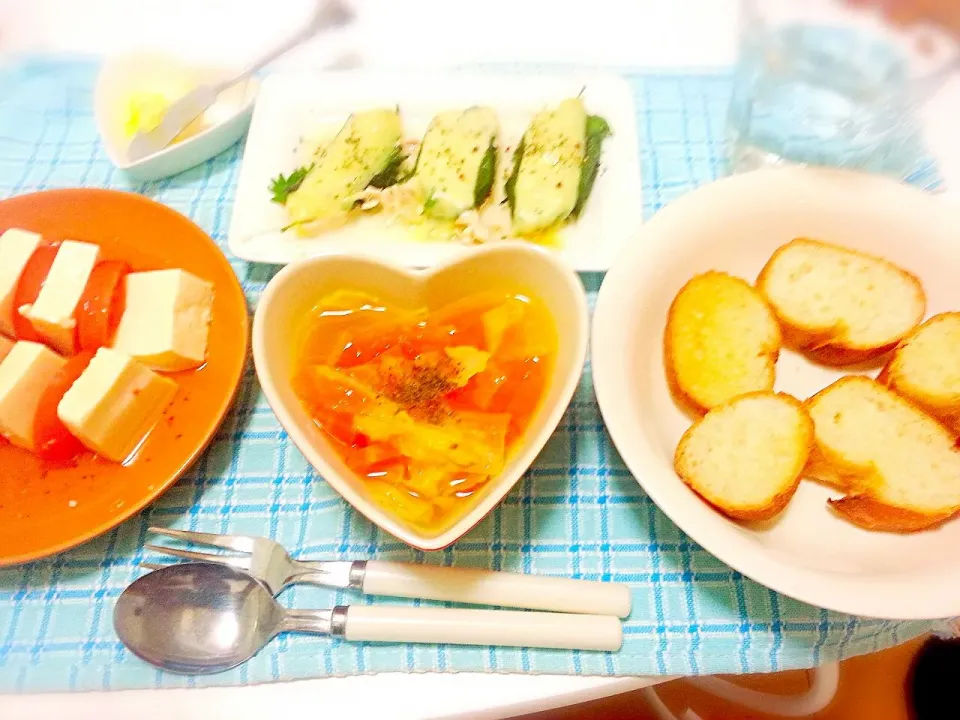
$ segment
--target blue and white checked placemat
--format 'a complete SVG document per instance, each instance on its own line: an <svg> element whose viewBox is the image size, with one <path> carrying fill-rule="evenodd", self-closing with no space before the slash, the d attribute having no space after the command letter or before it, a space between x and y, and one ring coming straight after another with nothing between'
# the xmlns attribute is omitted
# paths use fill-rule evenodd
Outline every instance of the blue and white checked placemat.
<svg viewBox="0 0 960 720"><path fill-rule="evenodd" d="M607 675L679 675L767 671L806 667L899 643L930 629L930 623L897 623L856 618L816 609L772 592L741 576L697 546L657 509L626 470L602 427L588 366L579 389L557 432L533 467L492 514L452 548L426 555L409 549L353 511L310 468L279 427L248 368L236 405L206 455L178 484L144 512L101 538L51 559L0 571L0 692L234 684L320 676L396 671L471 671ZM624 648L616 654L534 650L354 644L308 636L284 636L243 667L214 677L188 678L154 671L125 650L112 631L111 612L118 594L136 577L147 525L269 535L303 558L382 558L611 580L633 586L633 613L624 625ZM93 64L35 59L0 71L0 198L50 187L93 186L135 190L186 213L223 245L243 147L238 146L200 167L161 182L133 185L112 168L97 138L92 111ZM630 76L637 100L647 214L721 173L723 116L731 85L728 76L636 74ZM389 601L300 586L281 596L284 605L301 608ZM252 304L277 268L232 261ZM585 278L592 298L600 285L598 275ZM931 184L933 170L915 180Z"/></svg>

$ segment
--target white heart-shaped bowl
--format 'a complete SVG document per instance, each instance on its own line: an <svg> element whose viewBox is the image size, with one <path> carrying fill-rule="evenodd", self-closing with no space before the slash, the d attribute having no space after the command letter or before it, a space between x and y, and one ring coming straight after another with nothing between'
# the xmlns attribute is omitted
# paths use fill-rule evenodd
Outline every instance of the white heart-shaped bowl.
<svg viewBox="0 0 960 720"><path fill-rule="evenodd" d="M842 520L828 508L826 499L840 494L805 480L784 512L772 522L750 525L733 522L711 509L678 478L673 466L675 447L691 421L671 398L663 369L663 339L668 307L684 283L698 273L713 269L730 272L752 282L776 248L798 236L813 237L885 257L917 275L925 285L929 314L959 309L958 272L960 265L960 212L946 200L885 178L835 170L788 168L740 174L706 186L671 203L641 230L609 270L599 293L593 319L592 362L595 390L607 428L624 461L652 500L703 548L742 573L771 588L813 605L848 613L895 619L923 619L960 615L960 556L952 550L960 545L960 519L935 530L909 535L870 532ZM804 400L846 373L816 365L786 348L777 362L776 388Z"/></svg>
<svg viewBox="0 0 960 720"><path fill-rule="evenodd" d="M535 459L558 424L579 382L586 354L588 331L588 311L585 291L577 275L547 251L523 242L483 246L449 263L424 271L407 270L366 256L335 256L317 257L288 265L270 281L255 312L252 343L256 372L267 399L282 426L313 467L339 494L375 524L413 547L424 550L438 550L450 545L472 528L498 504ZM435 534L422 534L384 509L371 498L362 479L351 472L312 421L293 390L291 379L296 371L298 337L302 337L302 324L323 296L336 289L354 289L374 292L387 303L408 307L435 307L496 286L541 300L553 318L558 332L558 348L551 381L524 437L512 451L501 474L486 484L469 512Z"/></svg>
<svg viewBox="0 0 960 720"><path fill-rule="evenodd" d="M108 58L102 66L97 79L94 95L95 120L106 152L114 166L136 180L147 181L174 175L214 157L238 141L248 130L260 82L255 78L240 82L221 93L215 102L203 115L207 127L200 132L132 163L128 155L129 138L125 131L124 108L132 93L166 86L173 82L188 89L198 84L229 76L230 68L193 66L172 57L150 53L137 53Z"/></svg>

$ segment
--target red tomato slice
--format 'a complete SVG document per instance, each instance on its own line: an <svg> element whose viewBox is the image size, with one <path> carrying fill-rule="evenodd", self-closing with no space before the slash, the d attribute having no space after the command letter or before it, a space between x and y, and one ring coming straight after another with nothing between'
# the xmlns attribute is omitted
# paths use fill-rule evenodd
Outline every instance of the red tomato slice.
<svg viewBox="0 0 960 720"><path fill-rule="evenodd" d="M444 326L432 324L413 326L399 341L399 346L402 354L408 359L412 360L423 354L431 352L441 352L447 347L462 344L470 344L460 342L453 326Z"/></svg>
<svg viewBox="0 0 960 720"><path fill-rule="evenodd" d="M469 345L486 350L483 314L503 304L507 298L503 293L491 291L469 296L430 313L426 322L435 328L440 328L446 336L444 345Z"/></svg>
<svg viewBox="0 0 960 720"><path fill-rule="evenodd" d="M538 406L545 389L547 380L547 370L544 361L535 362L531 360L510 364L503 386L494 396L488 410L492 412L509 414L511 418L507 439L508 445L524 432Z"/></svg>
<svg viewBox="0 0 960 720"><path fill-rule="evenodd" d="M336 441L348 447L357 448L363 448L370 443L367 436L355 430L353 423L353 415L337 412L316 413L313 418L315 423L323 432Z"/></svg>
<svg viewBox="0 0 960 720"><path fill-rule="evenodd" d="M423 352L430 350L438 350L451 344L466 344L452 341L455 328L451 325L444 325L419 320L417 316L411 318L408 313L397 319L389 319L369 324L353 335L347 335L349 341L333 364L338 368L349 368L368 363L383 355L396 349L410 359Z"/></svg>
<svg viewBox="0 0 960 720"><path fill-rule="evenodd" d="M329 412L355 414L367 408L376 397L376 392L360 380L340 371L324 366L315 366L302 369L294 378L294 386L299 394L314 413L325 414Z"/></svg>
<svg viewBox="0 0 960 720"><path fill-rule="evenodd" d="M77 344L80 351L94 351L108 344L123 313L125 302L124 279L130 270L129 265L121 261L104 261L97 264L91 273L76 310L77 328Z"/></svg>
<svg viewBox="0 0 960 720"><path fill-rule="evenodd" d="M64 395L86 368L93 356L91 352L84 352L68 359L62 369L57 373L41 395L34 423L34 433L37 455L43 459L58 464L68 463L85 450L83 445L66 428L57 416L57 408Z"/></svg>
<svg viewBox="0 0 960 720"><path fill-rule="evenodd" d="M404 336L407 328L393 324L374 325L374 326L358 334L350 340L334 364L338 368L349 368L368 363L400 343Z"/></svg>
<svg viewBox="0 0 960 720"><path fill-rule="evenodd" d="M342 455L347 465L356 473L363 476L373 473L379 473L387 468L405 462L405 457L390 443L376 442L368 444L362 447L356 446L346 448L342 451Z"/></svg>
<svg viewBox="0 0 960 720"><path fill-rule="evenodd" d="M14 314L13 321L15 334L18 340L40 342L41 338L36 332L29 320L25 318L20 314L19 310L23 305L32 304L37 300L59 248L55 245L39 245L34 251L23 270L14 294Z"/></svg>
<svg viewBox="0 0 960 720"><path fill-rule="evenodd" d="M498 393L516 373L514 365L500 363L490 358L485 369L470 378L466 385L443 396L453 410L484 411L490 410L494 400Z"/></svg>

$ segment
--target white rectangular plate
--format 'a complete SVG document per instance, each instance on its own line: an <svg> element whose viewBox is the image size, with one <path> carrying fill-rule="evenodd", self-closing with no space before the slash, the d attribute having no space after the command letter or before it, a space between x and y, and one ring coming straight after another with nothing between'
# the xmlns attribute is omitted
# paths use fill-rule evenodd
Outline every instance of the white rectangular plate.
<svg viewBox="0 0 960 720"><path fill-rule="evenodd" d="M288 222L283 208L270 200L269 184L280 173L286 174L299 165L297 150L303 136L312 136L322 129L337 130L352 111L399 104L404 124L404 138L421 138L435 113L477 104L493 106L501 120L501 146L515 147L534 112L582 92L588 112L605 117L614 134L604 143L600 174L582 217L560 231L557 251L575 271L605 271L642 221L642 195L633 95L626 81L612 74L529 75L506 73L340 72L313 74L278 74L265 79L256 105L246 145L229 233L229 248L234 255L247 261L282 264L317 255L364 253L408 267L432 267L470 249L458 241L424 241L402 224L373 214L310 239L279 230Z"/></svg>

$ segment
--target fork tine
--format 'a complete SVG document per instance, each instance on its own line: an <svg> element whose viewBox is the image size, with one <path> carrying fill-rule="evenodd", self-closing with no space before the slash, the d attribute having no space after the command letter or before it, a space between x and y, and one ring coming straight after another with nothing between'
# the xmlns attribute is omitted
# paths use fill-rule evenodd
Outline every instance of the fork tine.
<svg viewBox="0 0 960 720"><path fill-rule="evenodd" d="M146 544L144 548L157 553L192 560L217 563L227 565L242 570L249 570L249 559L246 557L241 557L215 554L211 553L202 553L150 544Z"/></svg>
<svg viewBox="0 0 960 720"><path fill-rule="evenodd" d="M149 532L180 540L238 551L252 553L254 545L255 538L237 535L216 534L203 532L187 531L166 528L150 527Z"/></svg>

